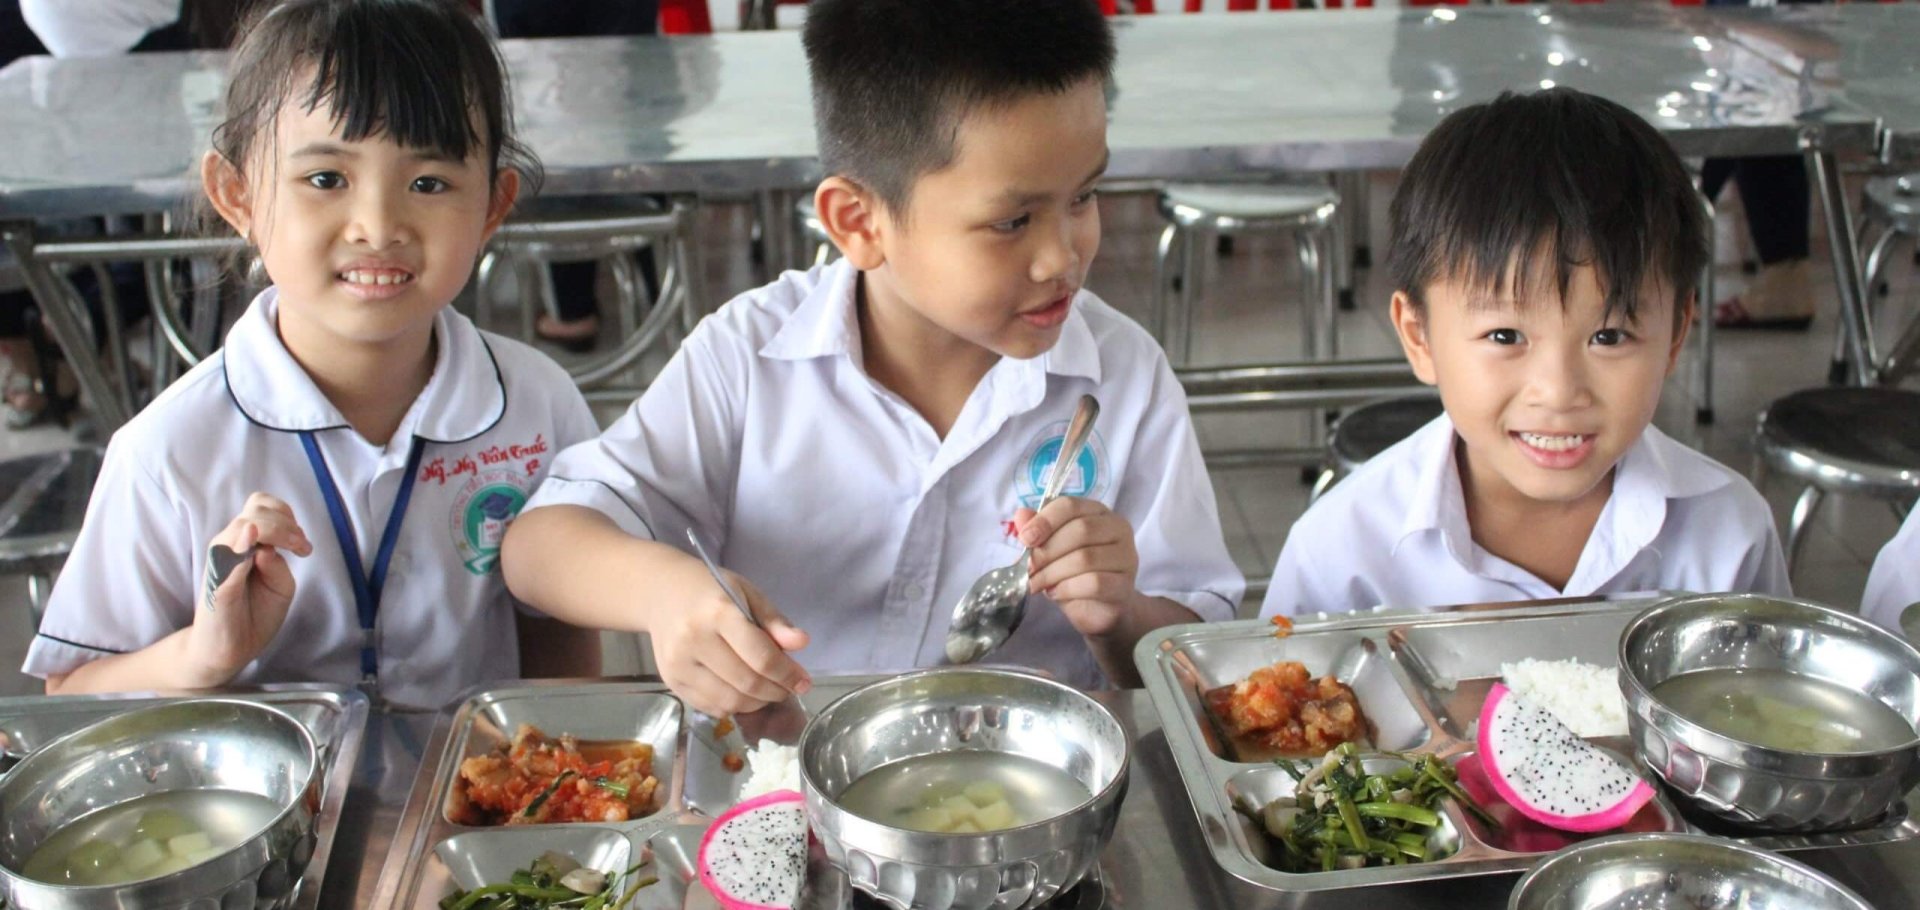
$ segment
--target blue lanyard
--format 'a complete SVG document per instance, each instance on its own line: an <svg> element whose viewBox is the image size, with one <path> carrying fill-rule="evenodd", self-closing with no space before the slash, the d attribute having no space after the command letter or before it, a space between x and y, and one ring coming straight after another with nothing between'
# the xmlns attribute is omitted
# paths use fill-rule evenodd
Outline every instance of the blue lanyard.
<svg viewBox="0 0 1920 910"><path fill-rule="evenodd" d="M359 546L341 495L313 434L303 430L299 435L326 504L337 541L344 557L355 600L362 635L360 656L363 685L372 690L377 679L378 665L374 631L390 560L397 542L424 449L425 439L416 436L413 440L403 476L376 554L371 575L364 571Z"/></svg>

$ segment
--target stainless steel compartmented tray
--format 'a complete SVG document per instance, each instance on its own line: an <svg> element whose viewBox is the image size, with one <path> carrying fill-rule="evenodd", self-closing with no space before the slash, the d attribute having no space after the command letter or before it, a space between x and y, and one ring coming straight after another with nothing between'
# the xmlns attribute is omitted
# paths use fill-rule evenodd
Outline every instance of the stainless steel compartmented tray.
<svg viewBox="0 0 1920 910"><path fill-rule="evenodd" d="M736 749L764 739L796 744L806 717L871 677L819 678L797 712L765 711L739 717L740 736L723 742L713 734L712 721L689 710L659 682L536 683L479 692L436 721L372 905L397 910L434 910L446 894L502 881L550 849L602 871L622 871L650 857L640 874L657 876L661 881L639 893L632 906L646 910L716 905L694 881L694 856L708 821L735 803L747 773L727 771L721 762L729 742ZM654 746L654 774L661 782L652 814L628 822L553 824L510 827L471 827L450 821L447 809L461 762L509 740L520 723L530 723L551 735L569 734L590 740L637 740ZM816 857L807 906L835 910L847 904L845 880Z"/></svg>
<svg viewBox="0 0 1920 910"><path fill-rule="evenodd" d="M1442 828L1428 846L1440 858L1412 865L1290 874L1272 866L1268 837L1234 807L1261 804L1292 792L1293 779L1262 756L1238 754L1203 706L1203 692L1244 679L1252 670L1284 660L1300 660L1315 677L1329 672L1352 687L1372 726L1375 748L1438 755L1456 763L1475 761L1472 727L1503 663L1525 658L1578 661L1616 668L1619 635L1631 618L1657 598L1431 613L1365 613L1296 622L1292 635L1278 639L1270 622L1254 621L1169 627L1149 634L1136 649L1136 660L1213 858L1227 873L1257 886L1284 892L1307 892L1525 870L1546 853L1590 836L1564 834L1536 825L1497 801L1488 806L1504 824L1493 832L1456 805L1445 806ZM1920 834L1920 824L1905 812L1920 796L1917 788L1895 814L1874 828L1804 836L1739 836L1684 814L1663 792L1623 830L1721 834L1773 850L1830 848L1903 841ZM1632 756L1631 744L1623 737L1595 741L1620 757Z"/></svg>
<svg viewBox="0 0 1920 910"><path fill-rule="evenodd" d="M316 820L316 845L291 906L294 910L314 910L318 905L342 810L360 751L368 719L369 701L357 689L313 684L288 684L241 692L201 694L258 702L283 710L307 728L322 752L323 776L322 808ZM19 758L66 734L97 721L134 708L198 697L162 693L151 696L34 696L0 699L0 740L8 757ZM0 762L1 773L9 762Z"/></svg>

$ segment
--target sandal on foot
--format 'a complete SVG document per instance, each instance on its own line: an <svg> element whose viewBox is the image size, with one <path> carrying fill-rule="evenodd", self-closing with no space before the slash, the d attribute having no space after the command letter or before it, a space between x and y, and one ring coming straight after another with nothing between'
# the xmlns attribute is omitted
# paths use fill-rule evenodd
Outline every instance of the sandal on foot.
<svg viewBox="0 0 1920 910"><path fill-rule="evenodd" d="M1745 307L1738 296L1717 303L1714 314L1715 327L1723 329L1781 331L1805 331L1811 326L1813 319L1812 315L1780 317L1763 319L1755 318Z"/></svg>

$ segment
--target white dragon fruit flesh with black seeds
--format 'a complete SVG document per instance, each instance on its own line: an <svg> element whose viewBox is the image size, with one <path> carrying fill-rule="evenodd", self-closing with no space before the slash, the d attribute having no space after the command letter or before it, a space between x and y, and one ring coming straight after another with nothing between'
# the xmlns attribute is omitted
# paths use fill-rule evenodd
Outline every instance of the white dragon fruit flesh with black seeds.
<svg viewBox="0 0 1920 910"><path fill-rule="evenodd" d="M1650 785L1618 760L1592 746L1547 711L1527 703L1501 683L1493 685L1479 720L1479 757L1491 784L1500 796L1529 818L1556 829L1577 832L1605 831L1623 826L1654 796Z"/></svg>
<svg viewBox="0 0 1920 910"><path fill-rule="evenodd" d="M741 803L717 818L702 839L697 855L698 874L703 885L728 910L762 910L795 907L804 887L808 856L808 830L802 793L782 789Z"/></svg>

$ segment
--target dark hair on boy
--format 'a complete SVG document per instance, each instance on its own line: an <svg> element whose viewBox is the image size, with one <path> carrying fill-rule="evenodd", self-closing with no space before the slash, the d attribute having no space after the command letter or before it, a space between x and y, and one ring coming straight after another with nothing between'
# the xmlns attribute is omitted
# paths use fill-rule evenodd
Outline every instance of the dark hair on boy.
<svg viewBox="0 0 1920 910"><path fill-rule="evenodd" d="M504 163L535 183L539 178L537 158L514 138L505 68L483 25L466 5L455 0L292 0L262 4L242 27L229 67L225 120L213 131L213 148L243 173L259 141L271 142L282 105L291 102L309 111L326 108L348 142L382 134L401 146L460 160L475 150L486 156L492 174Z"/></svg>
<svg viewBox="0 0 1920 910"><path fill-rule="evenodd" d="M1606 295L1606 313L1633 322L1645 281L1653 276L1673 291L1676 328L1707 260L1706 219L1690 176L1666 140L1639 116L1613 102L1564 87L1528 94L1511 94L1452 113L1431 132L1406 168L1390 208L1391 240L1386 266L1396 287L1424 306L1423 293L1435 281L1451 281L1497 297L1512 289L1523 295L1550 274L1563 300L1576 266L1592 265Z"/></svg>
<svg viewBox="0 0 1920 910"><path fill-rule="evenodd" d="M815 0L809 6L803 38L809 62L820 156L828 173L844 176L876 194L891 211L905 212L915 180L952 164L960 122L971 112L1038 94L1063 92L1089 79L1109 80L1115 51L1111 31L1095 0Z"/></svg>

